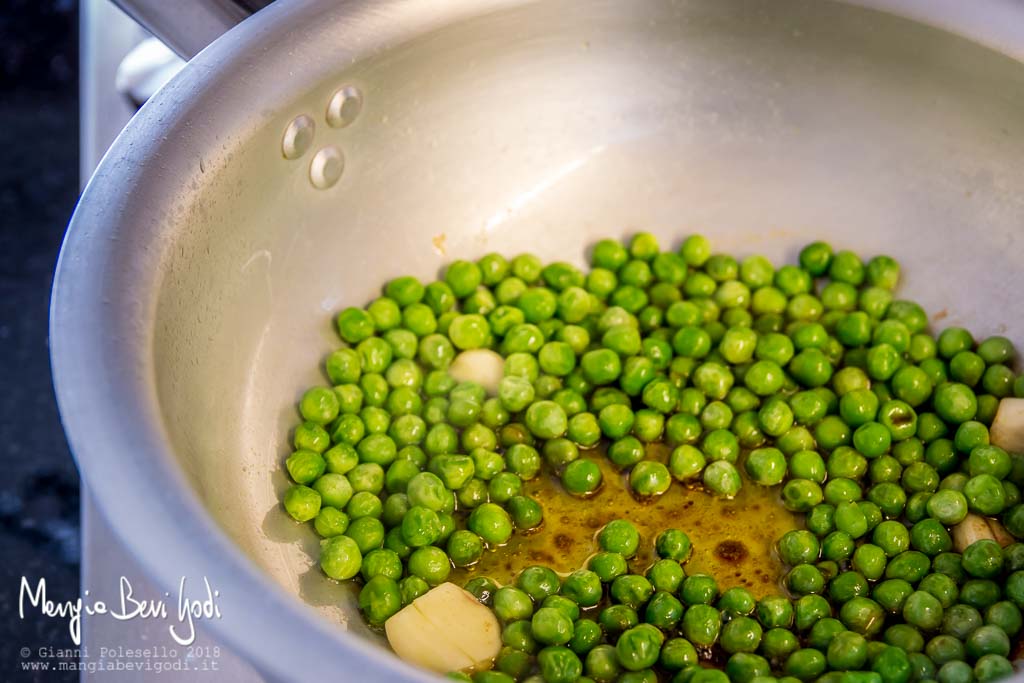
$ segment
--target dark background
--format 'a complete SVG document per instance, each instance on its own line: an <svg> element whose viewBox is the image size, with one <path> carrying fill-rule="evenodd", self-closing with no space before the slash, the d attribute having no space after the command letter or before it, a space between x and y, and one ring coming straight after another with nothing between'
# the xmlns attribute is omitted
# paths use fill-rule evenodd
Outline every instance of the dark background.
<svg viewBox="0 0 1024 683"><path fill-rule="evenodd" d="M60 425L51 383L47 338L48 303L53 273L63 233L78 196L78 9L76 0L3 0L0 4L0 312L0 594L0 680L59 680L59 673L28 675L17 670L20 647L72 647L65 621L27 615L25 620L18 619L18 590L22 574L32 582L46 576L49 595L60 601L77 598L79 581L79 478Z"/></svg>

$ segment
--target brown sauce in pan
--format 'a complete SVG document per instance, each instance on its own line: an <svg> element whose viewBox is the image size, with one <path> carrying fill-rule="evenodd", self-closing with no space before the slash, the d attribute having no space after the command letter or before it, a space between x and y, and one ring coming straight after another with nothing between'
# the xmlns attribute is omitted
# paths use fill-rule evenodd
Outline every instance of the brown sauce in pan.
<svg viewBox="0 0 1024 683"><path fill-rule="evenodd" d="M510 583L521 570L532 565L545 565L563 574L585 566L588 558L598 550L595 535L602 526L616 518L630 519L641 532L641 551L630 563L634 571L642 571L655 562L654 539L664 529L675 528L685 531L693 543L693 554L685 566L688 574L704 573L714 576L722 589L737 585L747 587L757 598L782 591L779 582L784 568L773 548L775 543L786 531L803 527L799 517L782 508L777 489L763 488L746 481L735 499L726 501L695 486L684 486L675 481L664 495L646 501L634 498L624 474L618 471L599 448L581 455L596 462L602 469L603 483L597 494L583 500L565 492L557 477L545 473L526 484L525 491L539 501L544 511L543 526L529 534L516 533L506 546L485 552L483 559L471 568L454 570L449 580L462 584L473 576L488 576L502 584ZM648 445L648 457L665 460L670 449L662 444Z"/></svg>

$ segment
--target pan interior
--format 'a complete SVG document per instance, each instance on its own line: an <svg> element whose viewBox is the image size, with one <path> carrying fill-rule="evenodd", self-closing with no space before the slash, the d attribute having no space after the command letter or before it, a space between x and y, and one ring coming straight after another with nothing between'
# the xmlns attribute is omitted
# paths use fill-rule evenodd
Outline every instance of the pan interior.
<svg viewBox="0 0 1024 683"><path fill-rule="evenodd" d="M962 323L980 335L1001 333L1024 340L1018 296L1024 281L1018 237L1024 200L1024 68L1006 57L936 30L870 11L822 2L779 1L581 2L527 3L437 30L352 64L341 59L331 73L288 100L255 102L243 143L206 170L201 184L180 188L184 209L164 214L168 239L155 311L153 354L159 404L176 456L202 503L237 545L278 583L332 620L364 631L348 589L325 580L314 563L317 541L311 529L291 523L278 504L296 401L306 387L324 382L320 362L338 343L331 317L345 305L366 303L387 279L405 273L433 280L448 261L494 251L584 263L587 245L599 238L650 230L668 247L699 230L722 251L792 261L801 244L820 238L867 255L890 253L904 263L903 295L921 301L939 326ZM363 91L363 110L350 127L331 129L323 119L330 95L347 83ZM345 154L345 172L335 187L318 191L308 181L312 153L330 143ZM289 121L303 113L316 122L313 148L296 162L281 158L281 135ZM248 77L258 84L262 61L255 60Z"/></svg>

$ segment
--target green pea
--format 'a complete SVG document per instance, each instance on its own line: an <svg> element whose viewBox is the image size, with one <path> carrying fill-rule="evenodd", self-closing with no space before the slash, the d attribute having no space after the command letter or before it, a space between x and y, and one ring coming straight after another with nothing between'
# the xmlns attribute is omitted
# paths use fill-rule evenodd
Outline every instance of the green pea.
<svg viewBox="0 0 1024 683"><path fill-rule="evenodd" d="M401 597L402 605L404 606L409 604L429 591L430 587L421 577L409 576L397 582Z"/></svg>
<svg viewBox="0 0 1024 683"><path fill-rule="evenodd" d="M805 520L807 529L820 538L828 535L835 530L834 522L835 506L825 503L813 507L807 514Z"/></svg>
<svg viewBox="0 0 1024 683"><path fill-rule="evenodd" d="M617 353L609 349L597 349L585 353L580 360L580 366L587 381L595 385L606 385L616 380L621 372L621 362Z"/></svg>
<svg viewBox="0 0 1024 683"><path fill-rule="evenodd" d="M536 401L527 410L525 418L526 425L537 438L551 439L559 437L566 433L568 425L568 419L562 407L552 401Z"/></svg>
<svg viewBox="0 0 1024 683"><path fill-rule="evenodd" d="M548 596L556 594L560 587L560 578L551 569L541 566L531 566L523 570L517 578L516 585L536 601L541 601Z"/></svg>
<svg viewBox="0 0 1024 683"><path fill-rule="evenodd" d="M359 607L369 624L380 625L402 608L402 599L399 586L395 579L384 575L377 575L367 581L359 593L358 601Z"/></svg>
<svg viewBox="0 0 1024 683"><path fill-rule="evenodd" d="M766 400L758 412L759 423L763 431L770 436L780 437L792 427L794 419L792 408L781 398L775 397Z"/></svg>
<svg viewBox="0 0 1024 683"><path fill-rule="evenodd" d="M701 574L695 574L688 577L683 581L680 595L687 605L704 604L710 604L714 603L720 593L716 582L714 578L710 576Z"/></svg>
<svg viewBox="0 0 1024 683"><path fill-rule="evenodd" d="M339 509L331 507L321 507L314 520L314 525L317 532L322 538L330 538L338 536L345 533L350 522L349 517Z"/></svg>
<svg viewBox="0 0 1024 683"><path fill-rule="evenodd" d="M507 623L530 618L533 613L533 604L529 595L522 590L513 586L503 586L494 593L493 607L498 618Z"/></svg>
<svg viewBox="0 0 1024 683"><path fill-rule="evenodd" d="M495 660L495 670L475 672L472 678L473 683L510 683L524 676L529 670L534 660L529 653L509 647L503 647Z"/></svg>
<svg viewBox="0 0 1024 683"><path fill-rule="evenodd" d="M643 576L632 574L615 578L611 586L610 593L615 601L637 610L653 595L654 589L650 582Z"/></svg>
<svg viewBox="0 0 1024 683"><path fill-rule="evenodd" d="M852 558L852 564L854 568L870 580L876 580L882 577L885 572L886 566L886 556L884 550L875 545L866 543L857 547Z"/></svg>
<svg viewBox="0 0 1024 683"><path fill-rule="evenodd" d="M854 539L847 533L840 531L835 531L828 534L821 543L821 555L823 559L838 562L849 559L853 554L855 547Z"/></svg>
<svg viewBox="0 0 1024 683"><path fill-rule="evenodd" d="M828 645L835 636L841 633L847 632L845 626L837 619L825 616L816 621L811 627L806 639L806 644L824 653L827 651Z"/></svg>
<svg viewBox="0 0 1024 683"><path fill-rule="evenodd" d="M782 483L787 473L787 465L785 457L777 448L769 447L756 449L750 452L744 465L746 472L755 483L764 486L772 486Z"/></svg>
<svg viewBox="0 0 1024 683"><path fill-rule="evenodd" d="M963 520L968 512L968 501L961 491L945 489L937 492L929 498L927 509L929 515L946 525L952 526Z"/></svg>
<svg viewBox="0 0 1024 683"><path fill-rule="evenodd" d="M955 581L947 575L939 573L932 573L925 577L918 586L920 590L927 592L931 594L938 599L943 609L947 609L953 605L958 597L959 589Z"/></svg>
<svg viewBox="0 0 1024 683"><path fill-rule="evenodd" d="M916 413L906 402L895 400L885 400L879 408L878 420L889 432L893 441L900 441L912 437L916 433L917 425L917 418Z"/></svg>
<svg viewBox="0 0 1024 683"><path fill-rule="evenodd" d="M594 680L603 683L610 683L616 680L620 672L617 653L614 646L607 644L599 644L587 653L584 668L584 673Z"/></svg>
<svg viewBox="0 0 1024 683"><path fill-rule="evenodd" d="M843 502L853 502L858 501L864 496L860 486L857 482L850 479L842 478L829 479L823 490L825 502L837 505Z"/></svg>
<svg viewBox="0 0 1024 683"><path fill-rule="evenodd" d="M958 424L973 419L977 411L977 399L973 391L966 385L955 382L947 382L937 386L934 393L933 404L936 413L948 423Z"/></svg>
<svg viewBox="0 0 1024 683"><path fill-rule="evenodd" d="M509 541L513 528L513 523L507 512L499 506L493 503L485 503L474 509L470 514L467 524L470 530L479 536L487 543L493 545L502 545Z"/></svg>
<svg viewBox="0 0 1024 683"><path fill-rule="evenodd" d="M926 591L918 590L911 594L905 601L902 612L902 616L907 623L927 631L938 628L942 624L943 612L942 605L936 597Z"/></svg>
<svg viewBox="0 0 1024 683"><path fill-rule="evenodd" d="M1004 479L1010 474L1012 467L1010 456L1005 450L993 445L981 444L970 449L967 464L968 473L973 477L983 474L989 474L998 479Z"/></svg>
<svg viewBox="0 0 1024 683"><path fill-rule="evenodd" d="M818 650L810 648L804 648L794 652L787 658L783 669L785 673L802 681L813 680L825 672L827 665L826 657Z"/></svg>
<svg viewBox="0 0 1024 683"><path fill-rule="evenodd" d="M980 610L986 609L1001 599L1001 587L995 581L983 579L969 579L962 585L959 598L962 603L970 605ZM1010 590L1010 584L1008 579L1007 586L1007 595Z"/></svg>
<svg viewBox="0 0 1024 683"><path fill-rule="evenodd" d="M541 607L532 615L531 624L531 633L537 642L547 645L561 645L569 642L573 634L573 620L560 611L552 607Z"/></svg>
<svg viewBox="0 0 1024 683"><path fill-rule="evenodd" d="M870 488L867 495L869 501L877 505L886 516L895 517L902 513L906 503L906 493L898 484L891 482L883 482Z"/></svg>
<svg viewBox="0 0 1024 683"><path fill-rule="evenodd" d="M602 595L601 577L596 572L586 569L573 571L564 581L561 588L561 593L583 607L592 607L600 602Z"/></svg>
<svg viewBox="0 0 1024 683"><path fill-rule="evenodd" d="M891 444L892 435L889 429L879 422L869 421L860 425L853 433L853 446L867 458L874 458L888 452Z"/></svg>
<svg viewBox="0 0 1024 683"><path fill-rule="evenodd" d="M1004 631L1010 638L1014 637L1022 630L1022 618L1020 609L1011 601L1000 601L990 606L985 613L985 622L998 627Z"/></svg>
<svg viewBox="0 0 1024 683"><path fill-rule="evenodd" d="M306 486L297 484L290 487L284 494L283 503L285 509L292 518L299 522L304 522L312 520L317 517L321 507L321 495L314 489Z"/></svg>
<svg viewBox="0 0 1024 683"><path fill-rule="evenodd" d="M778 542L778 550L780 557L787 565L794 566L800 564L817 561L820 549L818 540L811 532L802 530L792 530L785 533Z"/></svg>
<svg viewBox="0 0 1024 683"><path fill-rule="evenodd" d="M668 466L669 474L681 482L697 478L703 471L707 460L698 448L690 445L682 445L675 448L670 455Z"/></svg>
<svg viewBox="0 0 1024 683"><path fill-rule="evenodd" d="M883 649L874 658L872 662L872 670L880 675L883 681L909 681L911 672L910 660L906 652L898 647L887 646Z"/></svg>
<svg viewBox="0 0 1024 683"><path fill-rule="evenodd" d="M826 599L820 595L814 594L806 594L799 598L794 605L794 621L798 630L805 630L809 629L819 621L831 615L831 607Z"/></svg>
<svg viewBox="0 0 1024 683"><path fill-rule="evenodd" d="M952 540L948 532L941 522L935 519L927 519L915 523L910 532L912 548L932 557L952 549Z"/></svg>
<svg viewBox="0 0 1024 683"><path fill-rule="evenodd" d="M907 528L900 522L893 520L888 520L880 523L873 531L872 542L883 550L888 557L893 557L909 549L910 543L910 534Z"/></svg>
<svg viewBox="0 0 1024 683"><path fill-rule="evenodd" d="M759 623L752 618L741 616L729 620L722 629L720 637L720 644L727 653L752 653L756 651L761 643L763 632Z"/></svg>
<svg viewBox="0 0 1024 683"><path fill-rule="evenodd" d="M1003 549L1005 565L1005 570L1009 573L1014 573L1020 570L1024 567L1024 543L1016 542L1011 544ZM1019 510L1016 505L1014 511Z"/></svg>
<svg viewBox="0 0 1024 683"><path fill-rule="evenodd" d="M619 576L624 575L627 571L627 565L625 557L621 554L616 552L601 551L592 556L588 562L588 568L596 574L603 583L609 583Z"/></svg>
<svg viewBox="0 0 1024 683"><path fill-rule="evenodd" d="M1004 656L996 654L985 654L980 657L975 664L974 671L974 675L977 681L984 683L991 681L1001 680L1012 676L1014 669L1010 661Z"/></svg>
<svg viewBox="0 0 1024 683"><path fill-rule="evenodd" d="M871 596L875 601L887 611L895 614L896 613L901 613L906 600L914 590L910 583L902 579L887 579L878 583L873 590Z"/></svg>
<svg viewBox="0 0 1024 683"><path fill-rule="evenodd" d="M864 596L868 595L869 587L867 581L862 575L854 571L847 571L841 573L832 580L829 585L829 594L833 601L839 603L844 603L855 597Z"/></svg>
<svg viewBox="0 0 1024 683"><path fill-rule="evenodd" d="M598 534L598 542L601 548L606 551L618 553L627 558L634 556L638 550L640 538L639 533L634 525L628 521L619 519L608 523Z"/></svg>
<svg viewBox="0 0 1024 683"><path fill-rule="evenodd" d="M796 512L806 512L823 501L823 493L820 486L811 480L803 479L792 479L785 484L782 490L783 505L789 510Z"/></svg>
<svg viewBox="0 0 1024 683"><path fill-rule="evenodd" d="M412 506L401 521L402 538L409 546L415 548L430 545L439 539L442 531L440 519L437 512L421 506Z"/></svg>
<svg viewBox="0 0 1024 683"><path fill-rule="evenodd" d="M615 651L618 656L618 662L626 669L630 671L639 671L652 667L656 664L665 636L653 626L642 624L623 633L615 643Z"/></svg>
<svg viewBox="0 0 1024 683"><path fill-rule="evenodd" d="M637 464L630 473L630 486L639 496L655 496L663 494L670 487L671 476L669 468L660 462L652 461L644 461Z"/></svg>
<svg viewBox="0 0 1024 683"><path fill-rule="evenodd" d="M759 601L756 608L756 617L765 629L788 629L792 625L794 617L794 610L791 602L787 598L780 596L767 596Z"/></svg>
<svg viewBox="0 0 1024 683"><path fill-rule="evenodd" d="M582 675L583 666L578 656L568 648L561 646L549 646L540 651L537 658L539 667L544 680L550 683L571 683L575 681Z"/></svg>
<svg viewBox="0 0 1024 683"><path fill-rule="evenodd" d="M286 466L291 477L297 484L308 484L315 481L323 474L326 467L325 458L318 453L310 450L300 449L292 453L286 461Z"/></svg>
<svg viewBox="0 0 1024 683"><path fill-rule="evenodd" d="M968 683L974 680L972 667L967 663L963 661L950 661L940 667L937 676L938 683Z"/></svg>
<svg viewBox="0 0 1024 683"><path fill-rule="evenodd" d="M626 605L618 604L608 606L600 612L598 616L599 623L606 633L612 635L623 632L639 623L639 617L634 609Z"/></svg>
<svg viewBox="0 0 1024 683"><path fill-rule="evenodd" d="M575 621L573 627L573 636L568 643L568 647L576 654L581 656L585 655L603 640L604 635L600 626L594 621L590 619L584 618Z"/></svg>
<svg viewBox="0 0 1024 683"><path fill-rule="evenodd" d="M710 491L727 498L734 497L740 490L742 483L740 475L733 464L725 460L718 460L707 465L704 470L702 480L704 484Z"/></svg>
<svg viewBox="0 0 1024 683"><path fill-rule="evenodd" d="M969 508L984 515L996 515L1003 511L1006 505L1006 492L999 479L989 474L982 474L972 477L964 484L963 493L967 499Z"/></svg>
<svg viewBox="0 0 1024 683"><path fill-rule="evenodd" d="M449 537L446 548L449 556L456 567L466 567L478 562L483 552L483 543L480 537L468 530L457 530Z"/></svg>
<svg viewBox="0 0 1024 683"><path fill-rule="evenodd" d="M868 463L865 457L852 448L840 447L830 454L827 461L827 473L830 478L843 478L855 480L861 478L867 471Z"/></svg>
<svg viewBox="0 0 1024 683"><path fill-rule="evenodd" d="M728 617L745 616L752 614L756 607L756 601L754 597L747 589L737 586L726 590L721 596L716 606L722 613Z"/></svg>
<svg viewBox="0 0 1024 683"><path fill-rule="evenodd" d="M677 671L697 665L699 657L697 652L692 643L683 638L675 637L667 640L662 646L658 662L661 667L669 671Z"/></svg>
<svg viewBox="0 0 1024 683"><path fill-rule="evenodd" d="M983 625L982 615L972 606L965 604L956 604L945 612L942 625L942 633L953 637L961 641L966 640L970 634Z"/></svg>
<svg viewBox="0 0 1024 683"><path fill-rule="evenodd" d="M825 482L826 470L825 462L816 451L808 450L802 450L793 454L790 458L788 468L793 477L810 480L820 484Z"/></svg>
<svg viewBox="0 0 1024 683"><path fill-rule="evenodd" d="M902 361L900 352L889 343L881 342L868 349L865 359L865 368L868 374L873 380L886 381L892 378L901 365Z"/></svg>
<svg viewBox="0 0 1024 683"><path fill-rule="evenodd" d="M928 556L918 551L911 550L900 553L891 560L886 568L885 574L886 578L898 578L906 580L912 583L917 583L926 575L930 567L930 562Z"/></svg>
<svg viewBox="0 0 1024 683"><path fill-rule="evenodd" d="M674 410L678 402L678 391L674 385L670 381L663 379L655 379L645 386L642 393L642 399L644 404L648 407L662 413L668 413Z"/></svg>
<svg viewBox="0 0 1024 683"><path fill-rule="evenodd" d="M703 427L708 431L721 430L727 429L732 422L734 415L733 411L728 404L722 401L712 401L707 404L701 413L700 418ZM730 392L730 396L735 391L742 388L735 387Z"/></svg>
<svg viewBox="0 0 1024 683"><path fill-rule="evenodd" d="M827 662L830 667L837 670L856 670L861 668L867 660L867 641L863 636L852 631L844 631L835 635L827 647Z"/></svg>
<svg viewBox="0 0 1024 683"><path fill-rule="evenodd" d="M706 458L710 461L724 460L734 464L739 455L740 449L736 436L726 429L716 429L706 434L702 445L702 449Z"/></svg>
<svg viewBox="0 0 1024 683"><path fill-rule="evenodd" d="M997 542L990 539L982 539L974 542L965 549L962 556L962 566L967 573L978 578L987 579L997 577L1002 573L1004 562L1001 548Z"/></svg>
<svg viewBox="0 0 1024 683"><path fill-rule="evenodd" d="M711 647L718 639L721 628L721 615L717 609L705 604L692 605L685 613L682 622L682 630L685 638L698 647Z"/></svg>
<svg viewBox="0 0 1024 683"><path fill-rule="evenodd" d="M356 542L348 536L336 536L323 542L320 554L320 565L325 574L331 578L338 580L346 580L352 578L359 572L362 562L362 554Z"/></svg>
<svg viewBox="0 0 1024 683"><path fill-rule="evenodd" d="M940 634L931 639L926 645L925 650L926 655L932 660L935 665L940 667L948 662L963 660L965 656L963 645L959 639L953 636L945 634Z"/></svg>
<svg viewBox="0 0 1024 683"><path fill-rule="evenodd" d="M857 502L857 506L862 510L868 523L868 529L871 530L881 522L883 517L882 512L878 505L873 502L863 500Z"/></svg>
<svg viewBox="0 0 1024 683"><path fill-rule="evenodd" d="M576 460L568 464L562 475L562 482L565 490L574 495L585 496L593 493L600 487L602 480L601 471L597 464L589 460Z"/></svg>
<svg viewBox="0 0 1024 683"><path fill-rule="evenodd" d="M293 444L296 450L308 450L317 453L323 453L331 444L332 438L322 426L312 422L306 421L296 427L293 438ZM362 426L357 417L352 416Z"/></svg>
<svg viewBox="0 0 1024 683"><path fill-rule="evenodd" d="M994 625L984 625L973 631L965 641L965 650L968 656L975 659L988 654L992 654L1007 657L1010 651L1010 641L1005 631Z"/></svg>
<svg viewBox="0 0 1024 683"><path fill-rule="evenodd" d="M567 437L579 446L583 448L590 448L596 445L600 441L601 435L601 430L598 419L593 413L587 412L580 412L569 418L567 430Z"/></svg>
<svg viewBox="0 0 1024 683"><path fill-rule="evenodd" d="M869 638L879 633L884 626L885 613L881 606L873 600L863 597L855 597L844 604L840 610L840 619L845 626L852 631Z"/></svg>

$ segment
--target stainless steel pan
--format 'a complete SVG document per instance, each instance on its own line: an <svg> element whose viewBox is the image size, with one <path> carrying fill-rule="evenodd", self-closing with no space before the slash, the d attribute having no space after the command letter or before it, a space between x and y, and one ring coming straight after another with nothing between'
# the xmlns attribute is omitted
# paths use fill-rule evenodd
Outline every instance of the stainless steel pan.
<svg viewBox="0 0 1024 683"><path fill-rule="evenodd" d="M295 399L319 378L318 362L336 343L330 315L346 304L366 301L386 278L408 272L430 279L450 259L496 250L583 262L585 246L598 237L651 229L668 245L699 229L722 249L792 260L799 244L819 236L865 253L890 252L905 262L905 294L951 322L1024 340L1020 292L1024 282L1024 6L1006 0L872 2L879 10L810 0L481 0L277 1L219 38L143 108L111 149L81 199L61 255L53 296L51 335L55 380L64 423L84 477L114 528L162 586L206 575L221 589L220 635L273 678L391 680L425 677L391 656L360 623L351 592L324 579L311 561L312 533L287 521L277 504Z"/></svg>

